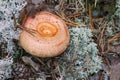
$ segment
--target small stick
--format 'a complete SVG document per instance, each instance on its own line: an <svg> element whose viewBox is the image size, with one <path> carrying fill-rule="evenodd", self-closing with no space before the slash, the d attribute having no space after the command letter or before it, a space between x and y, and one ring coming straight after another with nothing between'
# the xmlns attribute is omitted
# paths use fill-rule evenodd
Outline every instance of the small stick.
<svg viewBox="0 0 120 80"><path fill-rule="evenodd" d="M111 37L113 38L108 39L107 46L108 47L106 52L109 52L110 50L110 43L114 40L120 37L120 32L116 34L114 35L116 36Z"/></svg>
<svg viewBox="0 0 120 80"><path fill-rule="evenodd" d="M13 13L14 22L14 26L17 28L21 28L19 29L24 30L33 36L35 36L35 34L37 34L36 30L30 29L27 28L22 26L18 23L16 21L15 15Z"/></svg>
<svg viewBox="0 0 120 80"><path fill-rule="evenodd" d="M91 29L94 29L94 25L92 19L92 7L90 3L89 4L89 12L90 24Z"/></svg>
<svg viewBox="0 0 120 80"><path fill-rule="evenodd" d="M63 19L66 23L67 24L71 26L80 26L80 24L72 21L64 16L65 15L60 12L56 11L55 12L56 14ZM82 26L83 26L83 25L82 24Z"/></svg>

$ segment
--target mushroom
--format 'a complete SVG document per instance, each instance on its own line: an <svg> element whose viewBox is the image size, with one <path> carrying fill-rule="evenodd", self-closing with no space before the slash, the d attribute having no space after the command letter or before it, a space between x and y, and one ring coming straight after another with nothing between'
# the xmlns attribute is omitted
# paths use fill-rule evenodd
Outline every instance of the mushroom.
<svg viewBox="0 0 120 80"><path fill-rule="evenodd" d="M25 51L33 55L40 57L53 57L59 55L64 52L69 44L70 35L69 34L68 28L64 21L62 19L55 15L49 12L43 11L40 12L38 12L35 16L35 18L30 17L29 16L26 20L23 26L27 28L35 30L36 32L35 36L33 36L24 30L21 32L19 40L20 41L20 45L25 49Z"/></svg>

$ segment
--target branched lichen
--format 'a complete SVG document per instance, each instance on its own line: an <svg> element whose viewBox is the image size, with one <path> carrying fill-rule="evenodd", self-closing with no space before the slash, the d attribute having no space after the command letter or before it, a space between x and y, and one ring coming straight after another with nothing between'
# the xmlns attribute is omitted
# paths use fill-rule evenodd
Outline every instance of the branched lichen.
<svg viewBox="0 0 120 80"><path fill-rule="evenodd" d="M120 0L116 0L116 4L115 8L116 6L116 11L114 13L111 17L109 15L108 18L110 18L109 23L108 21L107 28L108 36L112 36L116 34L116 33L120 31L120 24L119 26L120 22Z"/></svg>
<svg viewBox="0 0 120 80"><path fill-rule="evenodd" d="M26 0L0 0L0 34L3 36L0 36L0 38L2 38L6 44L2 44L4 43L0 41L0 45L5 45L4 50L5 48L6 53L12 54L15 53L14 49L15 51L15 46L13 42L13 39L18 39L19 37L20 30L16 29L18 30L15 30L13 18L13 14L15 14L15 15L18 20L19 13L22 8L26 3ZM5 53L3 52L2 52L0 53Z"/></svg>
<svg viewBox="0 0 120 80"><path fill-rule="evenodd" d="M116 10L115 15L119 17L120 19L120 0L116 0Z"/></svg>
<svg viewBox="0 0 120 80"><path fill-rule="evenodd" d="M62 58L60 58L58 62L61 70L61 74L65 79L66 80L74 80L79 79L86 78L91 74L98 72L101 68L101 62L102 62L100 57L97 54L98 50L97 48L97 44L95 43L94 42L92 38L93 37L92 32L89 28L83 27L81 27L77 26L79 27L74 27L70 28L71 40L70 45L68 49L62 56Z"/></svg>
<svg viewBox="0 0 120 80"><path fill-rule="evenodd" d="M13 58L9 57L10 58L5 58L0 60L0 80L4 80L8 78L11 78L12 77L11 70L12 72L11 66L13 63Z"/></svg>

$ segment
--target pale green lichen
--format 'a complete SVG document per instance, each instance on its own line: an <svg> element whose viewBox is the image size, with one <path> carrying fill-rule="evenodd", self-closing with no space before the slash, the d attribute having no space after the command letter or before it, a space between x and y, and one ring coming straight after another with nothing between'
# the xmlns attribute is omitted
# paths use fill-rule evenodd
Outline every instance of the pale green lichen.
<svg viewBox="0 0 120 80"><path fill-rule="evenodd" d="M116 10L112 16L111 17L109 16L107 17L111 20L108 21L106 31L107 29L108 36L112 36L116 34L116 33L120 31L120 24L119 26L120 22L120 0L116 0L116 7L115 5Z"/></svg>
<svg viewBox="0 0 120 80"><path fill-rule="evenodd" d="M92 32L89 28L85 27L81 27L77 26L79 27L74 27L70 28L70 32L71 38L70 46L69 47L59 60L58 62L61 70L61 74L65 80L75 80L79 79L86 78L91 74L96 73L101 69L101 64L102 60L101 59L97 54L98 50L97 48L97 44L95 43L94 42L92 38L93 37Z"/></svg>
<svg viewBox="0 0 120 80"><path fill-rule="evenodd" d="M115 15L119 17L120 19L120 0L116 0L116 10Z"/></svg>
<svg viewBox="0 0 120 80"><path fill-rule="evenodd" d="M7 58L5 58L0 60L0 80L4 80L12 77L11 71L12 72L11 66L13 63L13 58L11 57Z"/></svg>
<svg viewBox="0 0 120 80"><path fill-rule="evenodd" d="M22 9L23 5L24 7L26 3L26 0L0 0L0 33L1 37L0 35L0 40L3 39L4 41L2 42L0 41L0 45L3 45L4 42L5 44L4 43L5 47L4 45L5 52L2 51L1 53L3 53L14 54L17 50L16 51L16 46L14 44L13 39L18 39L19 37L20 30L18 28L17 31L14 25L13 15L14 13L17 19L18 19L19 14L21 9Z"/></svg>

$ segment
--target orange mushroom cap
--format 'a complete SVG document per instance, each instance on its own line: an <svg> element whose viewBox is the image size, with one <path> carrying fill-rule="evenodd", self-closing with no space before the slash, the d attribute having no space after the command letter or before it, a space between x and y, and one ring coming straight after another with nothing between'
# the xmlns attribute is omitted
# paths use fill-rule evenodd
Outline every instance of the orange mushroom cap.
<svg viewBox="0 0 120 80"><path fill-rule="evenodd" d="M36 56L41 57L53 57L59 55L64 52L67 47L69 43L69 39L70 39L68 28L64 21L62 19L55 15L51 13L44 11L40 11L42 12L38 12L35 16L35 18L28 17L24 25L24 27L31 29L36 30L37 33L36 36L32 36L32 35L25 31L22 31L20 35L20 43L23 48L29 53Z"/></svg>

